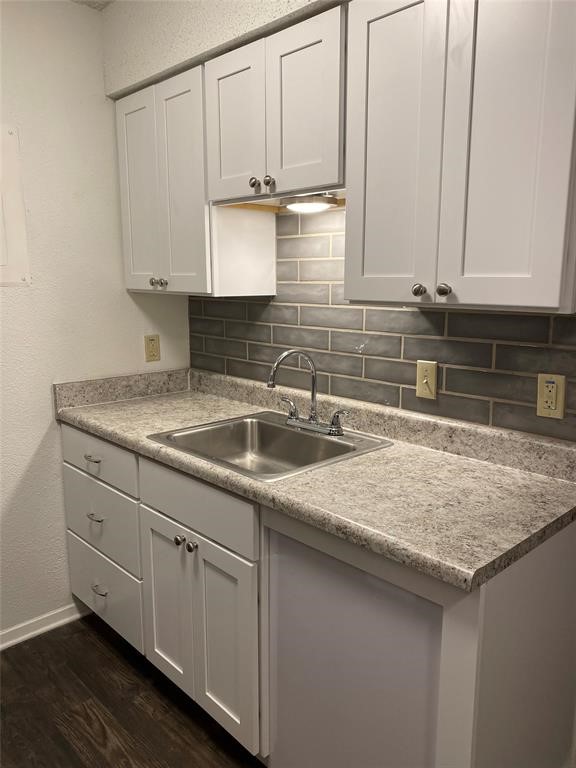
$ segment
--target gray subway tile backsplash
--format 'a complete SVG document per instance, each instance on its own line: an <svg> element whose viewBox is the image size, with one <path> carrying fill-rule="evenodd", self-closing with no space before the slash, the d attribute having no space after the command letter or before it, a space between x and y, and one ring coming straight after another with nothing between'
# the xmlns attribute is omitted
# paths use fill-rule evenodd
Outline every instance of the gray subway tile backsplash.
<svg viewBox="0 0 576 768"><path fill-rule="evenodd" d="M298 281L299 277L299 272L298 268L299 262L295 260L291 261L278 261L277 266L277 280L281 282L289 282Z"/></svg>
<svg viewBox="0 0 576 768"><path fill-rule="evenodd" d="M490 404L488 400L474 399L439 393L436 400L425 399L416 397L415 389L402 388L402 407L411 410L433 415L463 420L483 424L489 424L490 410Z"/></svg>
<svg viewBox="0 0 576 768"><path fill-rule="evenodd" d="M309 349L319 368L319 391L424 413L576 440L576 316L470 311L455 309L427 309L351 304L344 299L342 277L345 213L341 209L306 217L283 213L277 217L278 250L278 291L274 298L233 299L189 298L191 366L265 382L272 362L285 349L293 347ZM566 374L568 415L562 420L537 418L535 408L537 372ZM429 359L439 361L438 400L415 398L416 359ZM311 374L296 357L279 370L278 383L308 390Z"/></svg>
<svg viewBox="0 0 576 768"><path fill-rule="evenodd" d="M404 358L410 360L434 360L441 363L452 363L466 366L483 367L491 367L492 345L487 343L419 338L406 337L404 343Z"/></svg>
<svg viewBox="0 0 576 768"><path fill-rule="evenodd" d="M226 324L226 336L229 338L251 341L270 342L272 333L270 326L264 325L259 325L248 322L242 322L228 321Z"/></svg>
<svg viewBox="0 0 576 768"><path fill-rule="evenodd" d="M331 394L335 396L357 399L376 403L387 406L398 407L399 403L399 387L388 384L342 377L338 376L331 376Z"/></svg>
<svg viewBox="0 0 576 768"><path fill-rule="evenodd" d="M274 328L273 335L273 340L275 344L279 344L291 347L297 347L319 349L328 349L329 343L329 331L304 328L298 328L278 326Z"/></svg>
<svg viewBox="0 0 576 768"><path fill-rule="evenodd" d="M548 343L550 320L548 316L515 315L451 312L448 316L448 336L511 341L518 341Z"/></svg>
<svg viewBox="0 0 576 768"><path fill-rule="evenodd" d="M328 284L317 284L283 283L277 285L277 294L274 300L277 302L281 302L303 304L328 304L329 300L329 288Z"/></svg>
<svg viewBox="0 0 576 768"><path fill-rule="evenodd" d="M327 236L319 237L296 237L283 239L279 239L277 245L277 259L304 259L327 258L330 256L330 238Z"/></svg>
<svg viewBox="0 0 576 768"><path fill-rule="evenodd" d="M331 343L330 347L332 351L361 354L389 358L399 358L401 355L401 336L396 336L380 334L339 331L334 330L331 334Z"/></svg>
<svg viewBox="0 0 576 768"><path fill-rule="evenodd" d="M576 349L552 349L543 347L521 346L498 346L496 353L496 369L511 370L523 372L541 372L562 374L571 377L576 377Z"/></svg>
<svg viewBox="0 0 576 768"><path fill-rule="evenodd" d="M366 312L366 330L407 334L444 336L445 313L416 310L374 309L368 308Z"/></svg>
<svg viewBox="0 0 576 768"><path fill-rule="evenodd" d="M361 330L363 327L363 310L359 308L307 307L301 307L300 314L300 324L306 326L318 326L330 328L335 328L355 330Z"/></svg>
<svg viewBox="0 0 576 768"><path fill-rule="evenodd" d="M299 278L301 282L312 281L322 281L326 282L335 281L342 281L344 278L344 261L341 259L319 259L317 260L312 259L308 260L302 260L300 264L300 274Z"/></svg>
<svg viewBox="0 0 576 768"><path fill-rule="evenodd" d="M570 316L558 316L553 319L553 334L552 339L553 343L559 344L576 346L576 315Z"/></svg>
<svg viewBox="0 0 576 768"><path fill-rule="evenodd" d="M283 306L272 304L253 303L248 305L248 320L252 322L286 324L293 325L297 325L299 321L299 308L296 306Z"/></svg>

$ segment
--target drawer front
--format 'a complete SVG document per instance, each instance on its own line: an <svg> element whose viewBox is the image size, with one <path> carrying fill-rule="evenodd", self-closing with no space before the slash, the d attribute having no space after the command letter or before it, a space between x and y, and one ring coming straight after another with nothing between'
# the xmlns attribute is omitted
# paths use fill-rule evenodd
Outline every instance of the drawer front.
<svg viewBox="0 0 576 768"><path fill-rule="evenodd" d="M256 505L220 490L210 485L150 461L140 460L140 486L142 502L160 511L184 525L251 560L258 559L258 522Z"/></svg>
<svg viewBox="0 0 576 768"><path fill-rule="evenodd" d="M69 531L67 535L68 543L70 576L72 592L95 613L105 621L116 631L143 654L142 607L141 582Z"/></svg>
<svg viewBox="0 0 576 768"><path fill-rule="evenodd" d="M91 475L121 490L134 497L138 497L138 483L137 460L134 454L91 435L66 425L62 425L62 441L64 461L77 467Z"/></svg>
<svg viewBox="0 0 576 768"><path fill-rule="evenodd" d="M72 531L137 577L141 577L140 551L138 517L138 503L133 499L93 478L73 467L65 464L63 468L64 496L67 524Z"/></svg>

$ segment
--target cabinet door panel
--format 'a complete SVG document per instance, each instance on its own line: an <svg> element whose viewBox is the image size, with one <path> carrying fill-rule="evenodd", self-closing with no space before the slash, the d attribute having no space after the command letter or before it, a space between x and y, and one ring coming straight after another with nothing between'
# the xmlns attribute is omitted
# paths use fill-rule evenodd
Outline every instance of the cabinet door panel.
<svg viewBox="0 0 576 768"><path fill-rule="evenodd" d="M195 598L194 603L197 620L195 624L197 655L195 698L200 705L254 755L259 750L258 660L257 566L197 535L198 548L194 557L194 580Z"/></svg>
<svg viewBox="0 0 576 768"><path fill-rule="evenodd" d="M443 185L438 280L449 284L454 292L445 300L450 303L514 306L557 307L560 303L576 93L576 4L557 0L498 2L491 0L455 0L449 31Z"/></svg>
<svg viewBox="0 0 576 768"><path fill-rule="evenodd" d="M208 185L209 199L214 200L246 196L265 189L251 189L248 182L252 175L261 181L266 172L265 97L265 42L260 40L210 61L205 66Z"/></svg>
<svg viewBox="0 0 576 768"><path fill-rule="evenodd" d="M436 262L442 143L442 122L447 4L441 0L425 0L410 5L396 0L354 0L349 11L348 97L347 108L347 214L345 295L350 299L432 302ZM417 300L410 291L414 283L422 283L429 291Z"/></svg>
<svg viewBox="0 0 576 768"><path fill-rule="evenodd" d="M154 87L150 87L117 101L116 112L123 241L126 287L137 289L149 289L149 279L155 275L158 264L158 238L157 191L158 187L155 124Z"/></svg>
<svg viewBox="0 0 576 768"><path fill-rule="evenodd" d="M140 504L140 512L143 577L145 650L147 658L182 689L193 696L193 672L192 600L190 582L190 558L183 545L177 546L174 541L175 536L189 537L187 529Z"/></svg>
<svg viewBox="0 0 576 768"><path fill-rule="evenodd" d="M342 68L341 63L341 8L336 8L275 34L266 40L266 111L267 133L267 172L276 180L275 191L285 191L308 187L335 186L342 182L341 143L342 122L341 105Z"/></svg>
<svg viewBox="0 0 576 768"><path fill-rule="evenodd" d="M156 85L156 113L158 149L160 236L162 258L164 265L160 274L169 281L168 290L191 292L206 292L210 291L208 217L205 190L203 105L202 71L199 67Z"/></svg>

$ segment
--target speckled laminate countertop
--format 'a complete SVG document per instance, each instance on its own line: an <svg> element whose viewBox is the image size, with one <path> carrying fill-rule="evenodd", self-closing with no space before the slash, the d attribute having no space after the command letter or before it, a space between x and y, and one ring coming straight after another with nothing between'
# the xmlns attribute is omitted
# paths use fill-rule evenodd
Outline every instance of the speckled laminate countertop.
<svg viewBox="0 0 576 768"><path fill-rule="evenodd" d="M576 483L561 480L396 441L393 446L272 483L259 482L177 450L159 445L146 437L152 433L190 426L264 410L259 406L201 392L190 391L58 410L59 420L271 508L467 591L473 590L576 519Z"/></svg>

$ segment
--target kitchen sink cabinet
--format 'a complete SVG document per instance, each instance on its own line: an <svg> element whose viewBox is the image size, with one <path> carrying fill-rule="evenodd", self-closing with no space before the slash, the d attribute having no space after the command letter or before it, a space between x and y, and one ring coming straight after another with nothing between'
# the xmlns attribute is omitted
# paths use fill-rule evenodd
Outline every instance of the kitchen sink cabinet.
<svg viewBox="0 0 576 768"><path fill-rule="evenodd" d="M345 296L354 300L476 306L507 309L532 308L573 312L576 305L575 205L571 179L576 101L576 4L556 0L505 2L453 0L449 3L428 0L410 5L384 0L352 0L349 13L347 128L347 212Z"/></svg>
<svg viewBox="0 0 576 768"><path fill-rule="evenodd" d="M326 12L210 61L205 64L208 194L212 201L342 185L343 129L342 95L343 71L342 8L335 8Z"/></svg>
<svg viewBox="0 0 576 768"><path fill-rule="evenodd" d="M254 755L259 749L258 654L258 598L257 565L201 536L196 532L141 504L140 514L143 560L144 636L147 657Z"/></svg>
<svg viewBox="0 0 576 768"><path fill-rule="evenodd" d="M275 291L275 223L273 213L226 209L211 209L207 202L205 180L204 104L202 67L198 67L119 100L116 106L125 280L128 289L160 293L205 294L216 296L236 295L273 295Z"/></svg>

